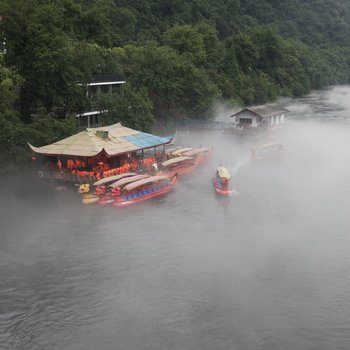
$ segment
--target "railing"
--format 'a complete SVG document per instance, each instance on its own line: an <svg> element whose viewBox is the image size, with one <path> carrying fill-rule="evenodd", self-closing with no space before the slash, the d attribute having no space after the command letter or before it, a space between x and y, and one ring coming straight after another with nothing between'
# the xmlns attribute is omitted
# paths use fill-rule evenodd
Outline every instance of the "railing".
<svg viewBox="0 0 350 350"><path fill-rule="evenodd" d="M205 130L224 130L228 128L229 128L229 123L224 122L220 121L214 121L194 120L185 120L183 121L178 121L176 124L176 130L180 131L188 129Z"/></svg>

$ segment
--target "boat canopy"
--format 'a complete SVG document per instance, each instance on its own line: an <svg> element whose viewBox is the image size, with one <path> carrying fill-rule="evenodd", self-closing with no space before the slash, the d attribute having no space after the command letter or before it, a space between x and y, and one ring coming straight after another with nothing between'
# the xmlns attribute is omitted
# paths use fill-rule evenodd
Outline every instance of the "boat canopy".
<svg viewBox="0 0 350 350"><path fill-rule="evenodd" d="M148 178L133 182L124 187L125 190L129 191L141 186L149 183L162 181L167 180L169 181L169 177L164 175L162 176L156 176L148 177Z"/></svg>
<svg viewBox="0 0 350 350"><path fill-rule="evenodd" d="M111 182L116 181L123 178L133 176L137 174L135 173L128 172L130 173L125 173L108 177L101 179L97 181L92 185L96 186L100 186Z"/></svg>
<svg viewBox="0 0 350 350"><path fill-rule="evenodd" d="M217 170L218 175L222 178L229 179L230 179L230 174L228 170L224 167L218 167Z"/></svg>
<svg viewBox="0 0 350 350"><path fill-rule="evenodd" d="M187 160L193 160L193 158L192 157L183 156L179 157L178 157L170 159L160 164L163 166L167 166L173 164L179 163Z"/></svg>
<svg viewBox="0 0 350 350"><path fill-rule="evenodd" d="M194 149L183 153L183 156L187 156L191 157L198 154L206 152L208 152L208 149L206 148L200 148L198 149Z"/></svg>
<svg viewBox="0 0 350 350"><path fill-rule="evenodd" d="M286 146L282 143L269 143L265 144L255 147L252 148L258 150L267 149L276 149L274 148L280 149L285 147Z"/></svg>
<svg viewBox="0 0 350 350"><path fill-rule="evenodd" d="M193 148L187 147L185 148L180 148L172 152L171 153L171 154L177 156L175 155L180 155L185 152L187 152L193 150Z"/></svg>
<svg viewBox="0 0 350 350"><path fill-rule="evenodd" d="M150 176L145 174L144 174L142 175L137 175L121 179L109 185L109 187L113 188L117 188L132 182L137 181L142 179L147 178Z"/></svg>
<svg viewBox="0 0 350 350"><path fill-rule="evenodd" d="M165 152L168 156L169 155L173 152L177 150L183 148L180 146L176 146L178 147L173 147L166 150Z"/></svg>

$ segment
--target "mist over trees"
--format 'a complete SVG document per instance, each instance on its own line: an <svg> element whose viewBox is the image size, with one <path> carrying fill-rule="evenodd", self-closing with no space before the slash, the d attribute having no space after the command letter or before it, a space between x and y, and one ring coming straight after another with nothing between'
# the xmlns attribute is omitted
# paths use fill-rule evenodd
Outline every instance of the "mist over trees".
<svg viewBox="0 0 350 350"><path fill-rule="evenodd" d="M220 100L242 105L260 104L275 100L278 96L300 96L314 89L318 89L334 84L348 83L350 72L350 25L350 3L345 0L315 0L309 3L298 0L248 0L244 1L234 0L133 0L0 0L0 27L2 51L0 58L0 163L3 168L14 168L28 159L27 141L39 146L55 141L76 131L75 115L84 110L88 102L85 91L81 85L89 82L95 74L120 74L127 82L124 95L102 94L98 98L98 108L110 110L104 117L104 123L122 122L124 126L150 131L155 120L165 121L189 118L202 119L211 118L213 102Z"/></svg>

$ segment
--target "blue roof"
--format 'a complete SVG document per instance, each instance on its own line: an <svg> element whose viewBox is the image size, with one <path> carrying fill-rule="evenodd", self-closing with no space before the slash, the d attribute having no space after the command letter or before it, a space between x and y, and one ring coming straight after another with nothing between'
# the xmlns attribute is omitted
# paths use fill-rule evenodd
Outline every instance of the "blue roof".
<svg viewBox="0 0 350 350"><path fill-rule="evenodd" d="M141 149L154 147L168 143L172 140L173 136L167 137L162 137L142 132L139 132L138 134L123 136L124 139L137 147Z"/></svg>

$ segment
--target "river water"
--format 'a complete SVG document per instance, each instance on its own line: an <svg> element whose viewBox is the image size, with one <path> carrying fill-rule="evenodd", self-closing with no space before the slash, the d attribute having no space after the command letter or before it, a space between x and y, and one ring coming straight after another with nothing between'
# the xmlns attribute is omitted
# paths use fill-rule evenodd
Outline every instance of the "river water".
<svg viewBox="0 0 350 350"><path fill-rule="evenodd" d="M127 208L83 206L77 195L69 191L45 192L32 190L30 182L4 181L1 191L0 296L0 349L100 350L131 349L197 349L349 349L350 343L350 195L350 165L349 160L350 138L350 87L337 87L314 93L302 99L281 101L290 110L284 130L261 139L230 137L217 132L194 132L179 135L177 141L186 146L214 145L213 161L181 179L175 191L168 196ZM251 162L250 147L256 144L278 140L288 144L288 151L282 159L263 162ZM229 198L219 198L214 194L211 182L216 165L226 165L233 174L232 182L239 193Z"/></svg>

